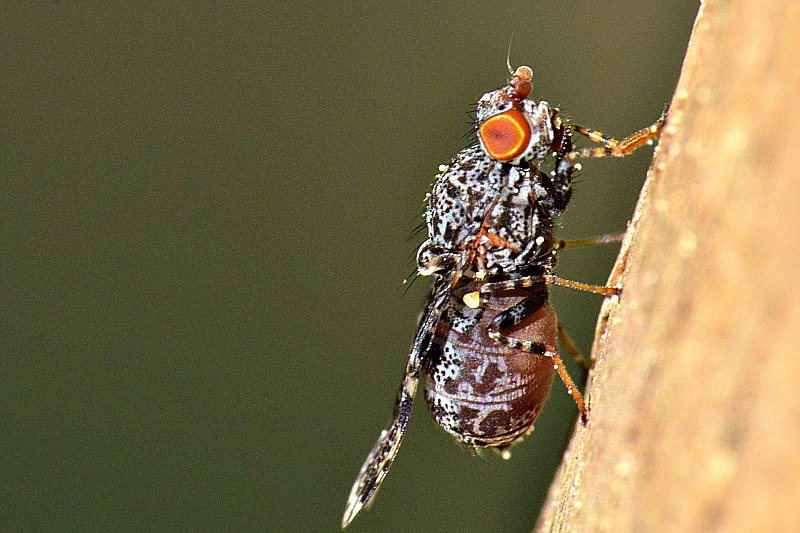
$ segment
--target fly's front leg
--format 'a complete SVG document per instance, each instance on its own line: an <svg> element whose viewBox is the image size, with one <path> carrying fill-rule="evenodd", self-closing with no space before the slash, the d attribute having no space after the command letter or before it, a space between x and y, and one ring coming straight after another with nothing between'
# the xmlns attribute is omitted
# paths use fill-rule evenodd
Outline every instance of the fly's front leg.
<svg viewBox="0 0 800 533"><path fill-rule="evenodd" d="M549 357L553 360L554 367L580 410L582 421L586 423L588 415L584 401L580 392L567 372L556 348L532 339L523 339L507 335L504 331L511 329L532 316L548 302L548 292L542 276L532 276L509 281L485 283L479 291L482 303L487 303L493 292L535 288L535 292L499 314L491 321L487 328L487 332L490 338L503 345L535 355Z"/></svg>
<svg viewBox="0 0 800 533"><path fill-rule="evenodd" d="M572 138L572 130L565 124L554 117L558 110L554 110L553 120L557 126L555 139L553 144L553 148L555 157L554 168L550 173L552 180L552 185L553 207L556 212L562 212L566 207L571 197L572 191L572 182L575 166L572 160L567 158L568 154L572 153L573 149Z"/></svg>
<svg viewBox="0 0 800 533"><path fill-rule="evenodd" d="M636 132L620 141L609 137L599 131L575 125L569 125L570 130L586 136L590 141L604 145L597 148L588 148L572 151L564 157L569 161L573 161L578 158L587 157L623 157L631 153L641 146L647 144L652 144L659 136L667 117L668 109L665 109L657 121L652 125Z"/></svg>

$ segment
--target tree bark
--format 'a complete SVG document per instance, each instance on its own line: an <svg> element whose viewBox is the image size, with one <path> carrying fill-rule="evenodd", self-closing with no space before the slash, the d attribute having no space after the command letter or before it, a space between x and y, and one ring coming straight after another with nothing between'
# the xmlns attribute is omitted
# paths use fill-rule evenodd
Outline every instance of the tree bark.
<svg viewBox="0 0 800 533"><path fill-rule="evenodd" d="M577 426L536 531L800 531L800 394L793 380L800 375L800 187L800 3L790 1L708 0L701 5L667 122L625 243L610 281L624 286L621 296L605 302L593 353L595 363L587 390L590 412L587 426Z"/></svg>

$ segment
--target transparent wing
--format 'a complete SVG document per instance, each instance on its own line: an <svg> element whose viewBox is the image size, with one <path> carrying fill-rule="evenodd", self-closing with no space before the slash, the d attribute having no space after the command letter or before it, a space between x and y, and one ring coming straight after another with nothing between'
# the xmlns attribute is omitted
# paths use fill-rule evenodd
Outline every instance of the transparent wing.
<svg viewBox="0 0 800 533"><path fill-rule="evenodd" d="M445 283L437 292L428 307L411 349L403 380L398 395L391 423L381 434L362 467L350 493L342 520L342 529L346 528L361 509L369 506L375 498L377 491L390 468L396 456L406 429L419 379L422 356L427 350L444 306L450 294L449 286Z"/></svg>

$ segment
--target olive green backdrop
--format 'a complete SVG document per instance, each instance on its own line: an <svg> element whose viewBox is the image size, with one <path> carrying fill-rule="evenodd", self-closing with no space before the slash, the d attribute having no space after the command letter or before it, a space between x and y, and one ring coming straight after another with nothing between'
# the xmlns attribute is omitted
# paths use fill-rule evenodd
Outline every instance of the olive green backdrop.
<svg viewBox="0 0 800 533"><path fill-rule="evenodd" d="M409 239L437 168L464 146L469 109L481 94L506 82L506 50L513 33L512 65L529 64L535 71L534 96L559 106L573 121L620 136L652 123L672 94L697 6L695 1L567 2L349 3L116 5L59 1L5 7L0 27L0 155L1 201L0 520L6 530L145 531L336 531L351 484L366 454L389 417L427 284L422 279L403 297L402 279L411 272L418 237ZM433 424L421 401L413 415L406 441L373 509L358 516L351 531L526 531L532 526L577 413L562 385L557 381L534 434L505 462L496 457L473 458ZM560 221L560 235L572 239L624 228L645 174L650 150L626 160L585 162L570 208ZM584 350L590 345L599 299L555 288L555 309ZM615 254L614 246L563 253L558 272L563 277L602 284Z"/></svg>

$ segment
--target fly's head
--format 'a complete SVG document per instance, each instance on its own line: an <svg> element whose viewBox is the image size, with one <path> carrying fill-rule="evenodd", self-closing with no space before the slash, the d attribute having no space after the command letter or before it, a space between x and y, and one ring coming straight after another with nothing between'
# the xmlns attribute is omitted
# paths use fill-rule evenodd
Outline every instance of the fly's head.
<svg viewBox="0 0 800 533"><path fill-rule="evenodd" d="M507 86L484 94L478 102L477 113L477 131L481 148L493 159L500 162L518 165L526 161L536 161L541 159L548 153L554 138L554 130L549 105L545 101L536 102L530 99L532 71L528 66L520 66L514 73L511 80Z"/></svg>

